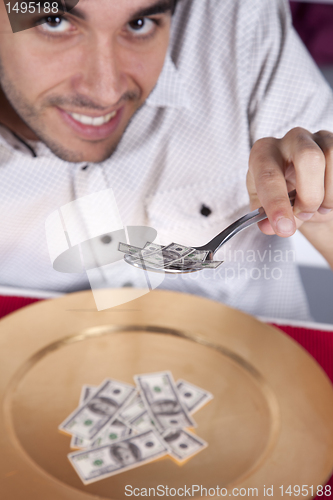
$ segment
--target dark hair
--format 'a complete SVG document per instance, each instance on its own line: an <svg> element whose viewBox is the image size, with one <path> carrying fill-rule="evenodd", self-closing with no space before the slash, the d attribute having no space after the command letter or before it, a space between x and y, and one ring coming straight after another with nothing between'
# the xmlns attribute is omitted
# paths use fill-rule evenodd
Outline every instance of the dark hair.
<svg viewBox="0 0 333 500"><path fill-rule="evenodd" d="M173 0L172 14L174 14L174 13L176 9L177 4L179 0Z"/></svg>

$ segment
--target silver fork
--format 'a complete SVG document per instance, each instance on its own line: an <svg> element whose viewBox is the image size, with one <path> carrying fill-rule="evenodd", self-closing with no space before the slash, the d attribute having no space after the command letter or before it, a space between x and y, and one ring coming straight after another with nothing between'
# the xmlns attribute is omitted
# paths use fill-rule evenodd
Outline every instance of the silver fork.
<svg viewBox="0 0 333 500"><path fill-rule="evenodd" d="M241 217L230 225L206 244L198 247L191 247L196 250L201 251L207 251L209 252L205 260L212 260L214 255L224 244L241 231L267 218L264 208L261 207ZM134 263L132 257L125 255L125 261L134 266L148 271L168 273L187 273L201 270L201 268L191 269L186 270L182 269L169 267L160 269L150 268L147 262L137 260ZM288 195L290 200L291 206L293 206L296 198L296 190L292 190Z"/></svg>

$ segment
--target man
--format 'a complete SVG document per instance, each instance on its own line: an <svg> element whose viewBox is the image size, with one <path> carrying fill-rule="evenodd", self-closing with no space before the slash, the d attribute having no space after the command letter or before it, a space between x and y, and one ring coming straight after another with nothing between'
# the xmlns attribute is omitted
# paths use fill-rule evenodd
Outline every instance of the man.
<svg viewBox="0 0 333 500"><path fill-rule="evenodd" d="M89 286L85 276L56 273L50 266L44 232L44 223L48 214L70 201L107 188L113 189L124 225L147 224L157 229L162 243L176 242L197 246L204 243L249 209L264 206L269 219L260 224L261 234L256 227L233 239L226 253L226 262L219 271L165 279L163 287L205 295L256 314L300 318L307 318L307 306L286 236L292 236L297 226L333 267L333 135L333 103L331 91L323 81L293 31L285 0L180 0L172 19L175 0L101 0L97 2L82 0L65 16L47 15L44 24L13 34L3 5L1 9L0 39L1 83L2 89L0 119L2 125L0 183L2 210L0 260L2 285L54 291L71 291ZM129 271L113 274L111 286L136 285L136 278ZM294 212L289 204L287 192L296 187L297 195Z"/></svg>

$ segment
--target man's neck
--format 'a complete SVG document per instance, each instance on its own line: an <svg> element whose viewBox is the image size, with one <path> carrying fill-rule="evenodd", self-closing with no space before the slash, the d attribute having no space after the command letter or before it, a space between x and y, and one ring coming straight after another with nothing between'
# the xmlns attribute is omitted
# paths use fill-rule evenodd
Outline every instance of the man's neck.
<svg viewBox="0 0 333 500"><path fill-rule="evenodd" d="M9 129L14 132L19 136L25 139L32 140L38 140L38 137L34 133L23 121L16 112L7 99L0 86L0 123L4 125Z"/></svg>

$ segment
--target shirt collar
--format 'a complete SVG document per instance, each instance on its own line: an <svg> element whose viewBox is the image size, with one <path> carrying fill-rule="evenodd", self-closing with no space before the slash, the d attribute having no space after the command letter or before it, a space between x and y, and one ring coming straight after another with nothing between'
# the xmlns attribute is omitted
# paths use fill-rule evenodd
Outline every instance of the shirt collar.
<svg viewBox="0 0 333 500"><path fill-rule="evenodd" d="M167 54L163 68L157 83L154 89L146 101L147 105L157 107L190 108L190 101L185 83L182 79L180 74L172 60L170 55L168 52Z"/></svg>

